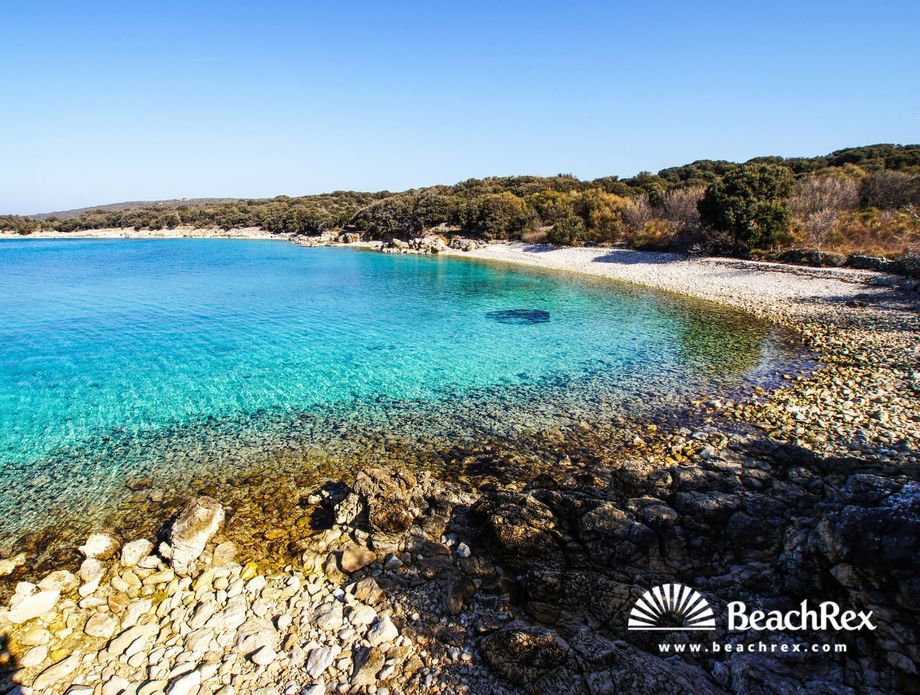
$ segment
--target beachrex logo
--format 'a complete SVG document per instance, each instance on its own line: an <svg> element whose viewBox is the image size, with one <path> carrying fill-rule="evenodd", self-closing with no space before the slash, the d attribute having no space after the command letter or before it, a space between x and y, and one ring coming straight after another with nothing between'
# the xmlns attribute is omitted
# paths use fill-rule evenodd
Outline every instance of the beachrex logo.
<svg viewBox="0 0 920 695"><path fill-rule="evenodd" d="M743 602L738 601L727 603L729 631L765 630L780 631L824 630L851 631L864 629L875 630L871 611L843 610L837 603L830 601L823 602L812 608L807 600L801 603L798 609L784 612L777 610L767 612L760 610L749 611ZM715 616L708 602L696 591L682 584L673 583L656 586L644 593L636 602L629 615L628 630L686 631L712 630L716 628Z"/></svg>
<svg viewBox="0 0 920 695"><path fill-rule="evenodd" d="M716 628L714 614L707 601L696 591L682 584L673 583L656 586L642 595L636 602L629 616L628 630L656 630L663 631L686 630L711 630Z"/></svg>

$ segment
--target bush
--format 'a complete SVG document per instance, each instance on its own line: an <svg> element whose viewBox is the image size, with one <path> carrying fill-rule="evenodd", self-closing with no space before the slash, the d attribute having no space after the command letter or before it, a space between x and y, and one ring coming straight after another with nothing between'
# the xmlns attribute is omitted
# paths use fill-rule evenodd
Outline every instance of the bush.
<svg viewBox="0 0 920 695"><path fill-rule="evenodd" d="M708 187L698 206L702 222L717 233L723 232L727 233L735 249L746 251L755 248L764 248L776 245L788 234L791 218L788 201L793 187L792 175L789 169L775 164L758 163L745 165L728 173L723 179L714 183Z"/></svg>
<svg viewBox="0 0 920 695"><path fill-rule="evenodd" d="M586 238L586 226L584 220L580 216L572 215L556 223L549 232L546 237L546 241L552 244L570 246L576 246L585 242Z"/></svg>
<svg viewBox="0 0 920 695"><path fill-rule="evenodd" d="M897 209L911 206L920 205L920 176L913 176L899 171L884 171L869 175L864 179L860 188L860 197L864 206L882 209Z"/></svg>
<svg viewBox="0 0 920 695"><path fill-rule="evenodd" d="M502 193L485 195L472 201L468 204L465 217L467 229L477 233L487 240L506 239L513 238L535 222L535 214L524 200L509 192Z"/></svg>

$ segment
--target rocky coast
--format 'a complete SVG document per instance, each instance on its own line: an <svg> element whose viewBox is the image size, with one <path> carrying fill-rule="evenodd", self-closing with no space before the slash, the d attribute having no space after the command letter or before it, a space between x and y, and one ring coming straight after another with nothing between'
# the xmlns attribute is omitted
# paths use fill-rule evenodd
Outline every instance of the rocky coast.
<svg viewBox="0 0 920 695"><path fill-rule="evenodd" d="M0 561L12 594L0 614L0 693L140 694L247 693L662 693L920 692L920 352L917 287L902 278L853 270L810 270L721 259L693 259L606 249L558 249L492 245L452 253L598 275L729 304L789 328L815 353L820 365L806 374L790 373L782 386L733 401L717 394L688 404L686 422L672 428L633 421L589 422L533 433L533 443L488 441L441 453L453 475L437 475L405 461L305 484L272 504L273 524L249 547L233 535L242 513L232 504L203 494L167 509L149 537L125 537L116 529L102 529L73 551L73 566L32 577L28 553ZM628 613L646 589L671 581L691 586L706 598L720 619L705 641L739 645L760 640L790 647L784 652L661 653L659 642L690 644L692 634L628 632ZM876 630L728 631L722 617L730 600L769 612L825 601L872 613ZM255 550L258 542L282 546L281 561L269 563ZM842 644L846 651L814 653L810 645Z"/></svg>

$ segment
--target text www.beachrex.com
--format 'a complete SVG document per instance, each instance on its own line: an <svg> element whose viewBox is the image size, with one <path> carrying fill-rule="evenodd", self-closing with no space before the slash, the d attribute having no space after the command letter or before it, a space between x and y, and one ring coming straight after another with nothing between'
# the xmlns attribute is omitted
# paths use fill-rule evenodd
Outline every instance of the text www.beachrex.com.
<svg viewBox="0 0 920 695"><path fill-rule="evenodd" d="M713 654L720 653L847 653L847 644L829 643L800 644L756 642L746 643L725 643L713 642L711 643L659 643L659 652L664 654L701 653Z"/></svg>

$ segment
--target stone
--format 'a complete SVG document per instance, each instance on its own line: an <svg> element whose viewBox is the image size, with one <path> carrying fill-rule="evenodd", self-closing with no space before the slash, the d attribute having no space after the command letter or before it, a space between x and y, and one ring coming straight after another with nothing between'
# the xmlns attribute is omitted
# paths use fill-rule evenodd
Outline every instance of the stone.
<svg viewBox="0 0 920 695"><path fill-rule="evenodd" d="M116 552L118 548L118 543L114 537L108 534L102 533L92 533L84 544L78 548L79 552L87 559L97 559L104 560L112 557Z"/></svg>
<svg viewBox="0 0 920 695"><path fill-rule="evenodd" d="M102 613L95 613L87 622L84 628L84 632L88 635L92 637L107 639L111 638L118 626L118 621L113 617L108 614Z"/></svg>
<svg viewBox="0 0 920 695"><path fill-rule="evenodd" d="M340 629L343 623L343 610L341 605L335 604L319 610L314 617L312 621L313 625L322 630L331 632Z"/></svg>
<svg viewBox="0 0 920 695"><path fill-rule="evenodd" d="M134 626L123 631L108 644L108 651L114 656L119 656L131 647L131 645L139 639L149 638L157 635L159 631L159 626L155 623L148 623L143 625Z"/></svg>
<svg viewBox="0 0 920 695"><path fill-rule="evenodd" d="M264 646L251 655L250 658L252 662L259 666L267 666L277 659L277 653L270 646Z"/></svg>
<svg viewBox="0 0 920 695"><path fill-rule="evenodd" d="M383 617L374 624L368 632L366 638L368 643L372 646L376 646L394 641L399 635L398 630L389 617Z"/></svg>
<svg viewBox="0 0 920 695"><path fill-rule="evenodd" d="M4 577L10 575L19 567L26 563L26 557L25 553L20 553L10 558L4 559L0 559L0 577Z"/></svg>
<svg viewBox="0 0 920 695"><path fill-rule="evenodd" d="M375 684L377 680L377 675L383 668L385 661L384 653L379 649L375 648L371 648L356 661L351 683L352 686L363 687L369 686Z"/></svg>
<svg viewBox="0 0 920 695"><path fill-rule="evenodd" d="M134 567L144 558L151 554L153 547L153 543L145 539L138 539L125 544L122 548L121 553L121 564L127 567Z"/></svg>
<svg viewBox="0 0 920 695"><path fill-rule="evenodd" d="M62 593L68 593L76 589L80 582L72 572L65 570L59 570L51 573L38 583L38 588L44 590L56 590Z"/></svg>
<svg viewBox="0 0 920 695"><path fill-rule="evenodd" d="M236 543L230 541L226 541L218 544L214 550L212 558L212 565L218 567L226 565L231 563L235 560L238 550Z"/></svg>
<svg viewBox="0 0 920 695"><path fill-rule="evenodd" d="M78 667L80 663L79 658L75 655L71 655L48 667L38 675L31 685L33 691L40 691L44 689L49 689L59 684L70 676Z"/></svg>
<svg viewBox="0 0 920 695"><path fill-rule="evenodd" d="M456 553L458 557L463 558L468 558L471 553L469 546L465 543L461 542L457 547Z"/></svg>
<svg viewBox="0 0 920 695"><path fill-rule="evenodd" d="M120 695L131 688L131 683L125 678L118 676L112 676L103 686L101 690L101 695Z"/></svg>
<svg viewBox="0 0 920 695"><path fill-rule="evenodd" d="M357 546L349 546L343 550L340 559L340 566L343 571L350 574L358 571L376 561L377 557L375 553L365 547Z"/></svg>
<svg viewBox="0 0 920 695"><path fill-rule="evenodd" d="M529 627L516 623L512 623L482 639L481 652L487 664L498 674L519 687L532 683L548 672L567 662L568 646L555 632L543 627Z"/></svg>
<svg viewBox="0 0 920 695"><path fill-rule="evenodd" d="M328 647L318 647L311 650L307 659L305 667L305 671L311 678L315 679L321 676L333 662L341 651L340 647L336 645Z"/></svg>
<svg viewBox="0 0 920 695"><path fill-rule="evenodd" d="M48 658L48 648L45 646L38 646L30 649L19 659L19 665L26 668L33 668L38 666Z"/></svg>
<svg viewBox="0 0 920 695"><path fill-rule="evenodd" d="M93 687L77 684L72 685L66 690L64 695L93 695ZM138 695L147 695L145 694L141 694L139 690Z"/></svg>
<svg viewBox="0 0 920 695"><path fill-rule="evenodd" d="M253 617L245 621L238 629L234 645L237 652L244 655L249 655L265 647L274 647L278 640L278 635L270 621L263 618Z"/></svg>
<svg viewBox="0 0 920 695"><path fill-rule="evenodd" d="M166 690L166 695L190 695L198 691L202 679L200 671L194 670L193 671L177 677L172 680Z"/></svg>
<svg viewBox="0 0 920 695"><path fill-rule="evenodd" d="M355 584L353 588L353 594L356 600L369 605L375 605L381 602L386 596L374 578L370 577L366 577Z"/></svg>
<svg viewBox="0 0 920 695"><path fill-rule="evenodd" d="M377 617L376 611L372 607L365 605L359 605L353 608L349 616L349 622L353 625L359 627L371 624Z"/></svg>
<svg viewBox="0 0 920 695"><path fill-rule="evenodd" d="M79 576L83 583L79 589L79 594L84 597L94 593L99 586L106 573L106 569L105 565L101 560L93 558L89 558L82 563L79 572Z"/></svg>
<svg viewBox="0 0 920 695"><path fill-rule="evenodd" d="M20 633L18 639L19 643L25 646L34 646L47 645L52 639L51 633L47 629L39 627L35 627L27 629Z"/></svg>
<svg viewBox="0 0 920 695"><path fill-rule="evenodd" d="M387 533L399 533L408 529L414 519L412 497L418 482L416 477L407 471L372 468L358 474L353 487L355 492L364 500L368 510L368 520L372 530Z"/></svg>
<svg viewBox="0 0 920 695"><path fill-rule="evenodd" d="M222 505L215 499L204 495L187 502L170 528L168 544L161 544L161 553L169 560L172 567L178 574L187 574L196 560L201 556L207 543L217 532L223 523L225 515Z"/></svg>
<svg viewBox="0 0 920 695"><path fill-rule="evenodd" d="M24 623L30 620L45 615L54 609L60 597L60 592L56 590L41 591L25 598L20 601L13 606L8 613L7 618L11 623L18 624Z"/></svg>

